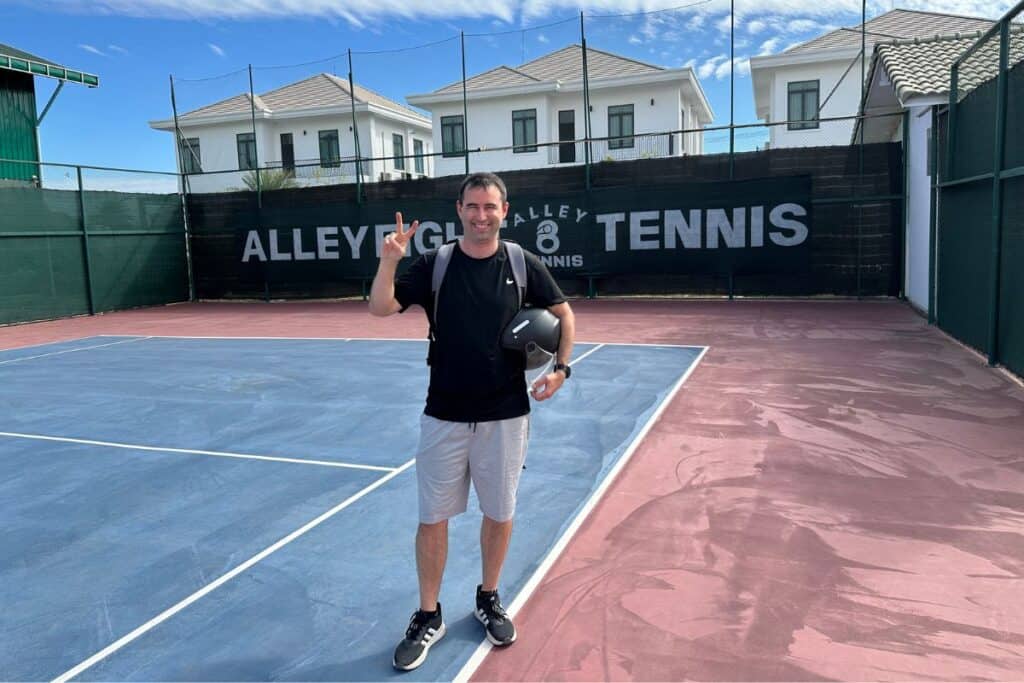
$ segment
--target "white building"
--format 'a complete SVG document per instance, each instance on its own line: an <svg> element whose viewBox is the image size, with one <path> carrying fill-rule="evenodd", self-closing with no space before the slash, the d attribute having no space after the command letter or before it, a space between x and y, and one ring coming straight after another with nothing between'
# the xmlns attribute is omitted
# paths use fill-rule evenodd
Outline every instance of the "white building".
<svg viewBox="0 0 1024 683"><path fill-rule="evenodd" d="M750 65L757 117L767 122L791 122L769 127L769 148L840 145L849 144L854 120L820 122L816 119L856 115L860 104L862 64L861 53L861 25L850 28L841 28L791 48L777 55L750 58ZM865 22L867 54L869 58L876 43L919 37L973 33L989 29L994 23L983 19L900 9L888 12Z"/></svg>
<svg viewBox="0 0 1024 683"><path fill-rule="evenodd" d="M906 240L904 293L917 309L927 312L929 308L929 274L933 267L930 261L931 225L935 209L932 196L932 166L939 170L945 159L932 157L932 135L937 109L949 105L950 71L953 62L979 39L981 32L966 35L940 36L881 44L875 48L868 75L864 103L860 110L866 115L902 113L906 116L888 116L864 119L864 139L865 143L902 141L904 145L908 200L905 221ZM998 40L988 42L976 56L963 64L958 75L960 90L971 89L997 76ZM1010 51L1011 66L1024 60L1024 34L1020 28L1015 28ZM855 126L846 142L859 141L860 129Z"/></svg>
<svg viewBox="0 0 1024 683"><path fill-rule="evenodd" d="M547 167L559 164L579 164L585 161L584 143L572 141L585 139L584 95L581 45L572 45L516 67L501 66L466 79L468 127L464 118L462 80L430 93L407 96L408 103L431 111L433 120L433 147L443 153L436 160L436 176L461 174L465 171L464 146L491 152L470 154L471 170L509 170ZM604 138L591 143L591 161L632 159L704 153L702 127L714 117L696 76L689 67L670 70L587 47L587 67L592 139Z"/></svg>
<svg viewBox="0 0 1024 683"><path fill-rule="evenodd" d="M244 188L252 178L257 159L261 169L285 169L299 186L356 182L356 141L348 80L323 73L255 96L251 104L249 92L178 115L178 124L182 139L176 149L180 165L188 175L190 188L194 193ZM430 119L409 108L355 84L355 112L363 181L433 176L431 129ZM150 122L153 129L175 132L174 118ZM255 136L253 132L253 103L255 111Z"/></svg>

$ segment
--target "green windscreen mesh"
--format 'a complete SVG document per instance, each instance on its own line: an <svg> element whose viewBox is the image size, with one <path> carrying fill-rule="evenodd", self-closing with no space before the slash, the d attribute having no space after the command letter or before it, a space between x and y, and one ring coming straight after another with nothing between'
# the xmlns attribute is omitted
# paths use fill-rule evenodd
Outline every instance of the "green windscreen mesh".
<svg viewBox="0 0 1024 683"><path fill-rule="evenodd" d="M181 200L178 195L167 195L97 191L86 191L83 198L90 236L90 255L92 260L94 297L97 312L136 306L182 301L188 299L187 274Z"/></svg>
<svg viewBox="0 0 1024 683"><path fill-rule="evenodd" d="M0 323L74 315L88 312L87 294L83 284L85 279L77 193L58 190L44 190L28 187L0 187L0 238Z"/></svg>
<svg viewBox="0 0 1024 683"><path fill-rule="evenodd" d="M30 187L0 187L0 270L0 324L90 313L90 274L95 312L188 300L188 284L181 198L176 194L157 194L49 189Z"/></svg>
<svg viewBox="0 0 1024 683"><path fill-rule="evenodd" d="M994 246L993 202L994 179L983 177L994 173L996 159L996 134L1000 103L998 86L1000 33L987 37L959 68L956 114L952 119L951 175L946 180L967 182L941 188L939 204L937 314L938 325L962 341L982 351L1017 374L1024 374L1024 243L1024 178L1019 175L1024 168L1024 135L1018 123L1024 113L1024 32L1012 26L1008 32L1005 109L1002 113L1005 124L1005 141L999 152L1002 158L1000 242ZM998 245L999 257L997 291L993 291L993 247ZM993 301L997 307L994 346L992 336Z"/></svg>
<svg viewBox="0 0 1024 683"><path fill-rule="evenodd" d="M1000 37L997 33L988 38L960 64L957 72L958 86L958 98L952 154L952 178L964 178L991 172L995 138L995 125Z"/></svg>
<svg viewBox="0 0 1024 683"><path fill-rule="evenodd" d="M1005 150L1004 163L1006 168L1011 168L1024 166L1024 130L1019 123L1024 119L1024 60L1011 67L1008 73L1007 82L1007 102ZM1019 32L1011 35L1011 43L1015 48L1011 53L1015 55L1024 53L1024 32Z"/></svg>
<svg viewBox="0 0 1024 683"><path fill-rule="evenodd" d="M989 351L987 342L989 321L991 238L991 181L944 188L940 204L937 240L938 244L937 321L942 328L965 343L984 352Z"/></svg>
<svg viewBox="0 0 1024 683"><path fill-rule="evenodd" d="M1024 177L1016 177L1003 181L1003 210L1000 301L999 352L1001 362L1016 374L1024 376L1024 266L1024 181Z"/></svg>

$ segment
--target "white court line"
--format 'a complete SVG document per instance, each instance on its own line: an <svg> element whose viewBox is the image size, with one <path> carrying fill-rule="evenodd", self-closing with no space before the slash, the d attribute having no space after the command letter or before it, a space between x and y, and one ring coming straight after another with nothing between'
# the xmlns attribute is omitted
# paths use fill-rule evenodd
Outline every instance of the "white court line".
<svg viewBox="0 0 1024 683"><path fill-rule="evenodd" d="M572 366L578 363L591 354L595 352L604 346L604 344L599 344L585 353L575 359L569 361L569 365Z"/></svg>
<svg viewBox="0 0 1024 683"><path fill-rule="evenodd" d="M59 344L71 343L91 339L97 339L103 337L136 337L142 335L90 335L83 337L60 339L32 344L29 344L2 349L0 349L0 354L9 352L35 348L39 348Z"/></svg>
<svg viewBox="0 0 1024 683"><path fill-rule="evenodd" d="M83 672L203 597L322 523L412 466L416 459L412 459L358 492L297 530L284 537L204 587L135 629L54 679L52 683L63 683Z"/></svg>
<svg viewBox="0 0 1024 683"><path fill-rule="evenodd" d="M0 431L0 436L48 441L93 445L134 450L201 455L229 458L247 459L342 468L387 472L393 472L397 468L391 467L306 459L291 458L215 451L148 446L64 437L8 432Z"/></svg>
<svg viewBox="0 0 1024 683"><path fill-rule="evenodd" d="M69 349L32 356L10 359L11 360L0 361L0 365L51 356L92 349L107 347L114 345L123 344L153 338L148 336L133 336L130 338L104 344ZM53 342L56 343L65 343L63 342Z"/></svg>
<svg viewBox="0 0 1024 683"><path fill-rule="evenodd" d="M264 336L208 336L186 335L149 335L148 338L159 339L187 339L210 340L262 340L285 341L349 341L355 338L323 337L294 337ZM127 335L107 334L100 336L119 337L132 337L137 335Z"/></svg>
<svg viewBox="0 0 1024 683"><path fill-rule="evenodd" d="M630 459L640 443L669 404L687 379L703 358L709 347L704 348L687 370L676 383L664 400L655 411L629 446L563 533L507 609L510 616L515 616L536 589L544 577L564 550L574 535L620 472ZM466 683L493 647L489 640L484 639L460 671L453 679L453 683Z"/></svg>
<svg viewBox="0 0 1024 683"><path fill-rule="evenodd" d="M150 335L146 338L161 339L179 339L232 340L315 341L368 341L375 342L388 341L426 343L428 339L415 338L349 337L345 338L331 337L288 337L266 336L198 336L176 335ZM597 342L581 340L575 340L574 344L581 345L625 346L706 349L707 347L699 345L660 343L610 342ZM109 337L130 336L135 335L101 335Z"/></svg>

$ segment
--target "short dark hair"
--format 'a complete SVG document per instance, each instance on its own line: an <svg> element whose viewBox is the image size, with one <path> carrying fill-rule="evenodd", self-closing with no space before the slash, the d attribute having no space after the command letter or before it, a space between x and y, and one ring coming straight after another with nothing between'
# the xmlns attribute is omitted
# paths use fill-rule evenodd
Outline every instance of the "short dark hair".
<svg viewBox="0 0 1024 683"><path fill-rule="evenodd" d="M499 176L490 172L477 172L469 175L464 179L460 187L458 201L461 203L463 199L465 190L470 187L475 188L480 188L495 187L499 190L501 197L503 203L507 201L507 190L505 184Z"/></svg>

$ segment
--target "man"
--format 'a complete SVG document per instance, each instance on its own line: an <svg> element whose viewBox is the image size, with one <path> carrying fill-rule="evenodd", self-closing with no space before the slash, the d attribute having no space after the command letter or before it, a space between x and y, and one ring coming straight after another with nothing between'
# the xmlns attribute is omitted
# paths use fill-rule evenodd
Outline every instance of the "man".
<svg viewBox="0 0 1024 683"><path fill-rule="evenodd" d="M519 288L498 231L509 210L505 185L497 175L477 172L464 179L455 206L463 227L437 295L436 310L432 288L432 271L437 249L420 256L396 282L396 268L419 224L415 220L406 231L401 213L396 213L396 231L385 238L370 296L370 312L385 317L418 303L426 311L431 331L429 388L421 426L417 463L419 514L416 549L420 604L395 652L393 665L400 670L413 670L424 661L432 644L444 636L445 629L438 597L447 554L448 519L466 511L470 479L475 487L483 516L481 529L482 581L477 589L475 613L492 645L509 646L516 638L515 628L501 604L497 588L511 535L518 482L526 451L530 407L525 378L525 359L500 347L501 332L518 311ZM553 396L567 379L574 336L574 313L548 270L536 256L525 251L527 278L524 304L546 308L560 319L561 339L554 366L532 384L531 395L540 402Z"/></svg>

